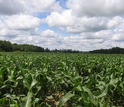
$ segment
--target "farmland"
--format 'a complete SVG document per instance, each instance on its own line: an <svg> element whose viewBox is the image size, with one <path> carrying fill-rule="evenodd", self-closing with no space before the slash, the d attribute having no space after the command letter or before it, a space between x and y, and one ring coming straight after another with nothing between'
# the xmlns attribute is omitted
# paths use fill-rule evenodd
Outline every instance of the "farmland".
<svg viewBox="0 0 124 107"><path fill-rule="evenodd" d="M0 53L0 107L108 107L112 106L119 107L123 107L124 103L123 98L124 100L124 55L97 54L74 54L52 53L18 53Z"/></svg>

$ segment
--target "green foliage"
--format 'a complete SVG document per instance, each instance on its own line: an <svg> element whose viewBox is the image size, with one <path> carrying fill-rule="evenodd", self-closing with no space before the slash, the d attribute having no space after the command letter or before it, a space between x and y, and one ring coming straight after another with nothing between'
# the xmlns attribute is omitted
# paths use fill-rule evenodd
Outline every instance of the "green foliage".
<svg viewBox="0 0 124 107"><path fill-rule="evenodd" d="M124 48L116 47L114 47L110 49L102 49L90 51L90 53L98 53L111 54L124 54Z"/></svg>
<svg viewBox="0 0 124 107"><path fill-rule="evenodd" d="M77 54L43 53L1 53L0 56L0 107L103 107L120 106L124 106L124 101L123 103L124 95L124 55L104 55L96 54L98 55L88 54Z"/></svg>
<svg viewBox="0 0 124 107"><path fill-rule="evenodd" d="M12 43L8 41L4 41L0 40L0 51L7 52L17 51L26 52L44 52L45 51L44 48L37 46L26 44L19 44L21 45L14 43L16 44L12 44ZM47 50L48 50L48 49L47 48Z"/></svg>

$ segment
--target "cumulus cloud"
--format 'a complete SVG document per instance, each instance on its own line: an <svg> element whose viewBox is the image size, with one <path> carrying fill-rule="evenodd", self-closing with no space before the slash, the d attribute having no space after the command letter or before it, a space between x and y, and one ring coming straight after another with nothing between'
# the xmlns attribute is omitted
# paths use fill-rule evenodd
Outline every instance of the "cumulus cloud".
<svg viewBox="0 0 124 107"><path fill-rule="evenodd" d="M39 38L39 42L36 43L45 47L49 47L51 49L67 49L80 50L85 51L101 48L109 48L112 46L108 46L106 42L110 41L112 37L112 36L108 34L112 34L111 33L110 31L104 31L98 32L94 34L95 33L85 33L85 36L84 34L78 35L72 36L74 35L68 36L64 36L55 32L51 30L46 30L42 32L41 31Z"/></svg>
<svg viewBox="0 0 124 107"><path fill-rule="evenodd" d="M123 29L119 30L121 29L118 29L113 31L112 40L117 41L115 42L124 41L124 30Z"/></svg>
<svg viewBox="0 0 124 107"><path fill-rule="evenodd" d="M68 8L72 9L75 14L79 16L111 16L124 15L124 1L122 0L68 0L67 5Z"/></svg>
<svg viewBox="0 0 124 107"><path fill-rule="evenodd" d="M0 0L0 14L7 15L17 14L22 12L26 9L25 8L18 0Z"/></svg>
<svg viewBox="0 0 124 107"><path fill-rule="evenodd" d="M36 45L41 46L45 48L46 48L50 47L48 48L53 49L57 48L57 45L59 48L60 45L58 41L61 41L63 38L63 36L51 30L47 30L43 31L36 35L26 34L22 34L22 33L17 35L13 38L10 38L9 40L14 43L19 43L23 44L21 43L26 44L24 43L28 44L26 43L31 44L29 43ZM8 37L5 38L8 39Z"/></svg>
<svg viewBox="0 0 124 107"><path fill-rule="evenodd" d="M4 36L8 34L8 32L7 34L8 30L2 21L0 19L0 36Z"/></svg>
<svg viewBox="0 0 124 107"><path fill-rule="evenodd" d="M58 27L64 27L69 26L75 23L76 21L76 17L72 15L72 14L71 10L66 10L61 13L56 12L52 12L50 16L46 16L48 17L43 21L46 22L49 24L47 25Z"/></svg>
<svg viewBox="0 0 124 107"><path fill-rule="evenodd" d="M55 37L58 35L58 34L53 31L48 29L49 30L46 30L42 32L41 31L41 35L47 37L52 37L50 38Z"/></svg>
<svg viewBox="0 0 124 107"><path fill-rule="evenodd" d="M74 15L72 11L73 10L65 10L61 13L55 12L53 12L42 21L45 22L50 26L52 27L56 27L66 29L67 32L71 33L75 33L79 34L83 32L97 32L105 30L107 30L112 29L110 30L117 29L122 29L124 26L124 18L120 16L116 16L111 18L112 17L88 17L84 16L80 17Z"/></svg>
<svg viewBox="0 0 124 107"><path fill-rule="evenodd" d="M53 12L43 20L42 21L42 22L46 22L49 26L54 27L64 28L68 31L67 32L71 33L75 33L90 32L96 32L100 31L105 30L116 28L121 28L124 24L124 18L120 16L116 16L112 18L104 17L88 17L84 16L82 17L78 17L73 14L71 10L66 10L61 13L55 12Z"/></svg>
<svg viewBox="0 0 124 107"><path fill-rule="evenodd" d="M71 10L66 10L61 13L55 12L51 13L51 15L47 17L44 21L44 22L48 23L49 26L58 27L64 27L66 28L68 32L73 33L89 32L103 30L107 29L107 24L105 24L109 21L105 18L98 17L100 18L92 17L91 18L85 17L81 17L81 18L74 15Z"/></svg>
<svg viewBox="0 0 124 107"><path fill-rule="evenodd" d="M41 22L42 21L38 18L28 15L11 15L13 16L0 17L0 35L2 39L2 37L6 37L8 38L8 37L13 39L13 37L15 37L17 35L29 35L27 34L35 35L39 33L39 28L38 28ZM6 39L8 40L10 39Z"/></svg>
<svg viewBox="0 0 124 107"><path fill-rule="evenodd" d="M26 8L28 12L45 12L58 11L62 11L62 9L60 5L59 6L59 2L58 4L55 0L21 0L20 3L24 5Z"/></svg>
<svg viewBox="0 0 124 107"><path fill-rule="evenodd" d="M54 49L69 49L86 51L91 50L105 48L110 48L116 46L124 46L123 42L124 38L124 17L121 15L124 15L124 1L120 0L67 0L65 3L65 0L10 0L0 0L0 39L4 40L8 40L14 43L26 43L41 46L45 48Z"/></svg>
<svg viewBox="0 0 124 107"><path fill-rule="evenodd" d="M119 16L116 16L112 18L108 23L108 27L112 28L113 27L117 27L123 24L124 24L124 18L123 18Z"/></svg>
<svg viewBox="0 0 124 107"><path fill-rule="evenodd" d="M0 36L4 36L8 34L8 30L3 28L1 29L0 30Z"/></svg>
<svg viewBox="0 0 124 107"><path fill-rule="evenodd" d="M94 34L95 33L84 33L80 35L70 36L64 36L54 31L48 29L48 30L43 31L36 35L27 34L23 32L16 34L13 38L9 36L5 36L4 39L11 41L13 43L17 43L24 44L26 43L35 45L40 46L46 48L48 47L50 49L69 49L78 50L87 51L97 49L106 48L110 48L116 46L120 46L118 45L124 46L121 42L121 44L117 42L117 39L122 39L123 35L119 36L119 35L115 35L114 37L111 31L98 32ZM118 38L116 37L118 36ZM114 38L115 36L116 38Z"/></svg>
<svg viewBox="0 0 124 107"><path fill-rule="evenodd" d="M8 27L6 28L12 29L21 30L25 30L29 29L34 28L40 25L41 21L40 19L29 15L21 15L23 14L19 15L6 16L4 20L4 24Z"/></svg>
<svg viewBox="0 0 124 107"><path fill-rule="evenodd" d="M62 7L54 0L0 0L0 14L5 15L12 15L17 14L24 13L28 14L38 12L45 12L58 11L62 11Z"/></svg>
<svg viewBox="0 0 124 107"><path fill-rule="evenodd" d="M105 30L108 29L107 22L108 24L108 19L104 18L98 18L94 17L90 18L86 17L78 18L77 16L77 21L75 22L76 23L71 26L68 26L67 29L68 32L74 33L89 32L96 32L101 30Z"/></svg>
<svg viewBox="0 0 124 107"><path fill-rule="evenodd" d="M124 41L124 34L114 34L112 39L116 41Z"/></svg>

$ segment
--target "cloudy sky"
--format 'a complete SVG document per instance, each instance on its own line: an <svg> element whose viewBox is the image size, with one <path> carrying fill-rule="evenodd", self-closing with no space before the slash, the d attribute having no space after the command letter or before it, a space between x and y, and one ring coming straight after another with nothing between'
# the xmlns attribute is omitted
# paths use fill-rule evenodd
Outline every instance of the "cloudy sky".
<svg viewBox="0 0 124 107"><path fill-rule="evenodd" d="M87 51L96 49L107 48L116 47L114 46L124 47L124 0L0 0L0 40L8 40L12 42L12 43L27 44L31 44L51 49L70 49L83 51Z"/></svg>

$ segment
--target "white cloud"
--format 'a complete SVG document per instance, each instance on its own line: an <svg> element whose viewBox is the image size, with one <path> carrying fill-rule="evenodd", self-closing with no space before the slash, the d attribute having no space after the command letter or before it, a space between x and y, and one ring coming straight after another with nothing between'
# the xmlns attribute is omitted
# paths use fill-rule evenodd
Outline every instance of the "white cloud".
<svg viewBox="0 0 124 107"><path fill-rule="evenodd" d="M116 16L112 18L108 17L85 17L87 16L79 17L74 15L71 10L66 10L61 13L56 12L50 13L52 14L48 16L42 21L48 23L49 26L61 28L65 28L67 32L71 33L75 33L90 32L96 32L100 31L107 30L111 29L112 30L116 28L117 29L122 29L124 26L124 18L123 18L120 16Z"/></svg>
<svg viewBox="0 0 124 107"><path fill-rule="evenodd" d="M28 14L30 13L41 12L45 12L58 11L62 11L62 9L60 5L54 0L0 0L0 14L5 15L10 15L24 13Z"/></svg>
<svg viewBox="0 0 124 107"><path fill-rule="evenodd" d="M124 41L124 29L119 30L121 29L118 29L114 30L112 37L112 40L117 42Z"/></svg>
<svg viewBox="0 0 124 107"><path fill-rule="evenodd" d="M7 30L2 28L1 30L0 28L0 36L4 36L8 34Z"/></svg>
<svg viewBox="0 0 124 107"><path fill-rule="evenodd" d="M67 4L68 8L72 9L75 14L79 16L111 16L120 15L124 15L124 0L68 0L68 3Z"/></svg>
<svg viewBox="0 0 124 107"><path fill-rule="evenodd" d="M41 46L45 47L49 47L51 49L67 49L80 50L84 51L96 49L101 47L102 48L108 48L108 46L104 44L106 41L110 41L111 39L111 37L108 37L109 33L110 33L109 31L105 32L101 31L103 32L99 32L95 34L94 33L90 33L91 37L95 36L94 37L93 39L89 39L88 37L84 38L86 37L82 34L81 35L69 36L64 36L59 34L55 32L50 30L46 30L46 31L41 32L39 38L39 42L36 43L39 44ZM85 35L88 36L90 35L86 33Z"/></svg>
<svg viewBox="0 0 124 107"><path fill-rule="evenodd" d="M123 36L122 34L120 37L119 35L115 35L115 37L119 36L116 38L113 36L111 31L102 31L95 33L84 33L80 35L70 36L64 36L60 34L48 29L48 30L43 31L40 33L36 35L26 34L21 32L20 34L16 34L15 37L8 36L5 38L3 38L12 42L12 43L31 44L39 46L46 48L48 47L50 49L69 49L78 50L87 51L97 49L106 48L110 48L116 46L124 46L123 43L121 43L117 42L117 40L119 37L121 40ZM118 32L113 32L116 33ZM117 39L116 40L115 40L113 39Z"/></svg>
<svg viewBox="0 0 124 107"><path fill-rule="evenodd" d="M72 15L72 14L71 10L66 10L61 13L56 12L52 12L50 16L46 16L48 17L43 21L46 22L50 25L49 26L61 27L64 27L69 26L75 23L76 21L76 17Z"/></svg>
<svg viewBox="0 0 124 107"><path fill-rule="evenodd" d="M40 36L41 35L44 37L54 38L59 36L60 35L51 30L46 30L42 32L41 32Z"/></svg>
<svg viewBox="0 0 124 107"><path fill-rule="evenodd" d="M67 29L68 32L74 33L89 32L96 32L102 30L107 30L108 29L107 25L108 19L104 18L91 17L91 18L86 17L82 17L82 18L77 17L77 21L71 26L68 26Z"/></svg>
<svg viewBox="0 0 124 107"><path fill-rule="evenodd" d="M60 5L54 0L22 0L19 2L25 6L27 10L25 11L30 12L34 12L32 13L37 12L47 12L58 11L62 11L62 9Z"/></svg>
<svg viewBox="0 0 124 107"><path fill-rule="evenodd" d="M88 40L93 39L91 40L95 39L99 39L104 41L110 39L111 39L112 34L111 36L111 34L112 32L108 30L102 30L104 31L94 32L86 32L88 33L84 32L86 33L82 33L79 35L86 39L90 39Z"/></svg>
<svg viewBox="0 0 124 107"><path fill-rule="evenodd" d="M2 21L0 19L0 36L4 36L7 35L8 30Z"/></svg>
<svg viewBox="0 0 124 107"><path fill-rule="evenodd" d="M114 34L112 39L116 41L124 41L124 33L122 34Z"/></svg>
<svg viewBox="0 0 124 107"><path fill-rule="evenodd" d="M45 48L47 47L51 49L65 49L82 50L82 51L105 48L110 48L116 46L124 46L123 42L124 38L124 18L120 15L124 15L124 1L122 0L68 0L67 3L67 8L61 7L59 3L63 3L65 4L66 3L62 1L50 0L0 0L0 39L5 40L3 39L8 40L14 43L14 42L19 43L25 43L37 45Z"/></svg>
<svg viewBox="0 0 124 107"><path fill-rule="evenodd" d="M29 29L34 28L40 25L41 20L38 18L28 15L24 15L20 14L22 15L17 15L7 16L5 17L4 22L8 29L24 30L28 30Z"/></svg>
<svg viewBox="0 0 124 107"><path fill-rule="evenodd" d="M17 14L22 12L26 9L25 8L19 1L20 0L0 0L0 14L7 15Z"/></svg>
<svg viewBox="0 0 124 107"><path fill-rule="evenodd" d="M115 16L117 17L113 17L108 23L108 27L112 28L113 27L117 27L123 24L124 24L124 18L123 18L119 16Z"/></svg>
<svg viewBox="0 0 124 107"><path fill-rule="evenodd" d="M103 30L108 29L107 27L108 19L106 18L98 17L100 18L94 17L80 17L74 16L74 15L71 10L66 10L61 13L55 12L51 13L51 15L47 17L47 18L43 20L44 22L48 23L49 26L56 27L64 27L66 28L68 32L73 33L89 32L93 32Z"/></svg>
<svg viewBox="0 0 124 107"><path fill-rule="evenodd" d="M60 44L57 42L60 41L63 39L63 36L61 36L57 33L51 30L46 30L44 31L43 31L37 35L25 34L20 34L15 36L14 38L10 38L9 40L13 43L17 43L26 44L24 43L28 44L32 44L40 46L45 48L49 47L47 48L53 49L57 48L58 45L58 48ZM7 37L6 39L8 39Z"/></svg>

